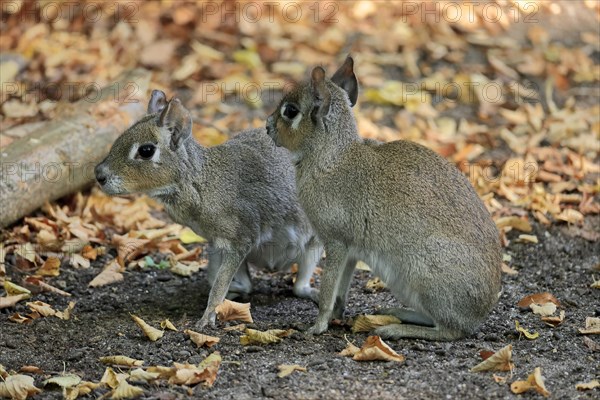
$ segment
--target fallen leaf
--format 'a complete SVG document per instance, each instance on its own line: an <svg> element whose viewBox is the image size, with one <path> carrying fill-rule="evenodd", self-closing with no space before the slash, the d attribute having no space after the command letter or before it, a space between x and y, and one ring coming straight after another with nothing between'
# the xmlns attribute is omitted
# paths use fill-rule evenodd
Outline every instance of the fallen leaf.
<svg viewBox="0 0 600 400"><path fill-rule="evenodd" d="M560 302L551 294L547 292L542 293L538 293L531 295L529 295L523 298L518 302L517 306L522 309L528 309L532 303L540 304L544 304L549 302L553 303L560 307Z"/></svg>
<svg viewBox="0 0 600 400"><path fill-rule="evenodd" d="M205 346L209 348L217 344L220 340L220 338L203 334L187 329L183 332L191 337L189 338L199 347Z"/></svg>
<svg viewBox="0 0 600 400"><path fill-rule="evenodd" d="M222 360L219 352L214 352L201 362L198 366L187 364L174 363L175 371L169 379L168 381L170 384L187 385L194 385L201 382L204 382L205 386L210 387L216 379L217 373Z"/></svg>
<svg viewBox="0 0 600 400"><path fill-rule="evenodd" d="M556 216L556 219L572 224L579 224L583 222L584 218L583 214L580 212L574 209L564 209L561 213Z"/></svg>
<svg viewBox="0 0 600 400"><path fill-rule="evenodd" d="M11 307L13 307L18 302L22 300L30 298L30 294L22 294L4 297L0 297L0 309Z"/></svg>
<svg viewBox="0 0 600 400"><path fill-rule="evenodd" d="M279 378L283 378L291 374L295 371L297 371L306 372L308 368L297 365L291 365L283 364L278 366L279 372L277 375Z"/></svg>
<svg viewBox="0 0 600 400"><path fill-rule="evenodd" d="M216 379L218 370L222 360L220 353L216 351L203 360L199 365L199 368L203 370L202 378L206 387L211 387L214 383Z"/></svg>
<svg viewBox="0 0 600 400"><path fill-rule="evenodd" d="M82 250L81 252L81 256L89 260L96 260L98 253L97 249L92 247L91 245L85 245Z"/></svg>
<svg viewBox="0 0 600 400"><path fill-rule="evenodd" d="M379 336L369 336L359 351L353 356L353 360L360 361L373 361L377 360L388 361L402 362L406 359L403 355L399 355L384 342L383 342Z"/></svg>
<svg viewBox="0 0 600 400"><path fill-rule="evenodd" d="M11 296L23 294L31 295L31 291L27 289L14 283L7 280L3 282L3 286L8 296Z"/></svg>
<svg viewBox="0 0 600 400"><path fill-rule="evenodd" d="M164 319L166 320L161 321L160 326L164 329L168 329L174 331L178 331L178 330L172 323L169 319Z"/></svg>
<svg viewBox="0 0 600 400"><path fill-rule="evenodd" d="M72 374L63 375L50 378L42 382L43 387L44 386L52 384L59 386L62 388L67 388L75 386L79 384L83 380L79 376Z"/></svg>
<svg viewBox="0 0 600 400"><path fill-rule="evenodd" d="M580 333L585 334L600 334L600 318L594 317L587 317L585 323L585 328L581 329L580 327L579 331Z"/></svg>
<svg viewBox="0 0 600 400"><path fill-rule="evenodd" d="M246 328L246 324L238 324L236 325L235 325L223 328L224 331L237 331L241 332L245 330Z"/></svg>
<svg viewBox="0 0 600 400"><path fill-rule="evenodd" d="M119 383L119 378L117 374L112 368L108 367L107 367L100 381L100 383L104 384L109 387L113 389L117 387Z"/></svg>
<svg viewBox="0 0 600 400"><path fill-rule="evenodd" d="M23 400L30 396L33 396L42 391L34 385L34 380L31 376L16 374L18 375L11 375L5 378L4 382L0 382L0 397L4 397L16 400Z"/></svg>
<svg viewBox="0 0 600 400"><path fill-rule="evenodd" d="M156 341L162 337L164 333L164 331L155 328L146 323L143 319L132 314L129 314L134 321L142 330L145 335L152 341Z"/></svg>
<svg viewBox="0 0 600 400"><path fill-rule="evenodd" d="M75 253L74 253L69 256L69 264L75 268L77 269L81 268L85 269L89 268L91 264L89 259L86 258L79 254Z"/></svg>
<svg viewBox="0 0 600 400"><path fill-rule="evenodd" d="M556 312L557 308L556 304L552 303L553 302L549 302L544 304L539 304L533 303L529 306L533 312L535 314L540 315L543 317L551 316L552 315Z"/></svg>
<svg viewBox="0 0 600 400"><path fill-rule="evenodd" d="M512 345L509 344L496 352L476 366L470 369L471 372L478 372L494 370L497 371L510 371L514 368L514 364L512 362Z"/></svg>
<svg viewBox="0 0 600 400"><path fill-rule="evenodd" d="M56 314L56 310L55 310L48 304L40 301L37 301L33 302L27 302L26 305L27 306L33 311L35 311L45 317L50 316L52 316Z"/></svg>
<svg viewBox="0 0 600 400"><path fill-rule="evenodd" d="M537 332L531 333L522 327L520 325L518 321L516 320L515 319L515 324L517 332L524 335L527 339L533 340L539 337L539 333Z"/></svg>
<svg viewBox="0 0 600 400"><path fill-rule="evenodd" d="M520 242L528 243L532 243L536 244L539 243L538 239L536 235L531 235L521 234L520 236L519 234L517 241Z"/></svg>
<svg viewBox="0 0 600 400"><path fill-rule="evenodd" d="M583 337L583 341L585 346L589 348L592 352L596 352L600 351L600 344L596 342L588 337Z"/></svg>
<svg viewBox="0 0 600 400"><path fill-rule="evenodd" d="M17 313L10 315L8 319L13 322L21 324L25 323L29 323L33 321L32 319L27 316L24 316L18 313Z"/></svg>
<svg viewBox="0 0 600 400"><path fill-rule="evenodd" d="M339 354L341 356L349 357L353 357L354 355L360 351L360 348L350 342L348 342L346 348L342 350Z"/></svg>
<svg viewBox="0 0 600 400"><path fill-rule="evenodd" d="M105 364L124 366L133 367L138 367L144 364L144 361L131 358L126 356L119 355L110 356L100 357L99 361Z"/></svg>
<svg viewBox="0 0 600 400"><path fill-rule="evenodd" d="M40 277L33 276L29 276L24 280L29 284L39 287L40 289L44 291L53 293L68 297L72 296L71 294L55 287L49 284L44 282Z"/></svg>
<svg viewBox="0 0 600 400"><path fill-rule="evenodd" d="M511 391L516 394L519 394L527 391L531 389L535 389L539 393L546 397L550 396L550 392L546 389L544 379L541 374L541 368L537 367L532 374L529 375L526 381L516 381L511 384Z"/></svg>
<svg viewBox="0 0 600 400"><path fill-rule="evenodd" d="M254 322L250 313L250 303L239 303L231 301L226 299L226 300L215 308L215 311L219 320L223 321L238 320L251 323Z"/></svg>
<svg viewBox="0 0 600 400"><path fill-rule="evenodd" d="M365 288L373 292L378 292L386 289L386 284L377 277L374 278L370 279L366 282Z"/></svg>
<svg viewBox="0 0 600 400"><path fill-rule="evenodd" d="M495 220L496 226L500 229L507 227L513 228L524 232L528 233L532 231L532 227L530 223L525 219L515 216L510 216L506 217L502 217Z"/></svg>
<svg viewBox="0 0 600 400"><path fill-rule="evenodd" d="M541 318L541 320L545 323L550 326L555 327L559 325L564 321L565 317L565 312L563 309L558 316L546 316Z"/></svg>
<svg viewBox="0 0 600 400"><path fill-rule="evenodd" d="M124 280L123 274L119 272L121 268L116 260L113 260L104 268L102 272L95 277L87 286L93 287L97 287Z"/></svg>
<svg viewBox="0 0 600 400"><path fill-rule="evenodd" d="M501 384L505 384L508 378L509 377L504 376L500 376L500 375L493 374L492 376L495 382Z"/></svg>
<svg viewBox="0 0 600 400"><path fill-rule="evenodd" d="M517 275L518 273L518 271L516 270L504 263L502 263L501 268L503 273L505 273L508 275Z"/></svg>
<svg viewBox="0 0 600 400"><path fill-rule="evenodd" d="M281 341L283 337L287 337L296 331L292 329L284 330L275 329L264 331L260 331L248 328L247 327L244 333L240 338L240 342L242 345L261 344L268 344L277 343Z"/></svg>
<svg viewBox="0 0 600 400"><path fill-rule="evenodd" d="M40 374L40 375L44 373L42 369L36 366L28 365L24 365L26 366L22 366L19 370L19 372L30 373L36 374Z"/></svg>
<svg viewBox="0 0 600 400"><path fill-rule="evenodd" d="M160 377L160 373L154 372L149 372L139 368L136 369L132 370L129 374L131 380L137 382L147 382L145 383L151 382L159 378Z"/></svg>
<svg viewBox="0 0 600 400"><path fill-rule="evenodd" d="M97 388L101 386L101 384L87 381L83 381L75 387L65 389L64 396L65 400L74 400L81 396L84 396L90 393Z"/></svg>
<svg viewBox="0 0 600 400"><path fill-rule="evenodd" d="M585 383L580 383L576 384L576 389L579 390L590 390L595 388L600 387L600 381L596 380L592 380L592 381Z"/></svg>
<svg viewBox="0 0 600 400"><path fill-rule="evenodd" d="M177 262L169 268L171 272L182 276L190 276L206 266L208 264L201 264L195 261L188 264L185 264L181 262Z"/></svg>
<svg viewBox="0 0 600 400"><path fill-rule="evenodd" d="M36 272L35 271L36 275L47 276L56 276L60 275L60 260L55 257L49 257Z"/></svg>
<svg viewBox="0 0 600 400"><path fill-rule="evenodd" d="M363 332L368 332L378 327L393 324L399 324L402 322L397 317L390 315L360 315L355 318L352 328L352 333Z"/></svg>
<svg viewBox="0 0 600 400"><path fill-rule="evenodd" d="M189 228L185 227L187 228L182 229L179 236L180 241L185 244L198 243L202 243L206 242L206 239L198 235Z"/></svg>
<svg viewBox="0 0 600 400"><path fill-rule="evenodd" d="M121 379L117 387L112 391L111 399L130 399L138 397L144 394L144 390L142 388L129 384L126 379Z"/></svg>

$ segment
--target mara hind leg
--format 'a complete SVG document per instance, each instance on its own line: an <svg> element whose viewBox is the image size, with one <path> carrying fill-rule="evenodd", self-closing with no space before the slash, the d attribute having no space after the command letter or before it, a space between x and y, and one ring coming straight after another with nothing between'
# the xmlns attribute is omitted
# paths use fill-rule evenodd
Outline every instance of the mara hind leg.
<svg viewBox="0 0 600 400"><path fill-rule="evenodd" d="M337 319L342 320L344 316L345 308L347 301L348 292L351 285L352 280L354 271L356 266L357 260L350 257L346 262L342 275L340 278L338 291L336 296L334 309L333 314L333 319Z"/></svg>
<svg viewBox="0 0 600 400"><path fill-rule="evenodd" d="M425 314L411 309L403 308L386 308L378 311L379 314L387 315L391 315L396 317L402 321L402 323L425 326L434 327L435 325L434 321L430 317Z"/></svg>
<svg viewBox="0 0 600 400"><path fill-rule="evenodd" d="M451 341L459 339L465 336L464 332L458 330L440 327L441 326L431 327L408 324L391 324L375 329L374 334L379 336L384 339L391 340L396 340L405 338L422 339L432 341Z"/></svg>

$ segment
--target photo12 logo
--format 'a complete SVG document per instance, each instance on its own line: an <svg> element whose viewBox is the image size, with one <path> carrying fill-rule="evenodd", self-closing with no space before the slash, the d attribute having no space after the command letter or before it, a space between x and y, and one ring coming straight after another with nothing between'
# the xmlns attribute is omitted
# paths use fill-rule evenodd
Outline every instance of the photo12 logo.
<svg viewBox="0 0 600 400"><path fill-rule="evenodd" d="M507 3L502 5L492 1L447 1L442 2L434 1L406 1L402 3L402 22L407 22L416 18L423 23L432 22L438 23L443 20L449 23L475 23L480 17L484 22L493 23L498 23L504 20L510 22L537 23L536 15L540 8L539 2L533 1L505 2Z"/></svg>
<svg viewBox="0 0 600 400"><path fill-rule="evenodd" d="M130 23L134 23L138 22L137 15L139 11L139 3L132 1L102 1L92 2L70 1L43 1L0 0L0 10L3 15L16 15L21 22L32 22L36 23L43 22L54 22L60 20L71 20L78 16L82 16L86 22L96 22L100 20L110 18L115 22L122 21Z"/></svg>
<svg viewBox="0 0 600 400"><path fill-rule="evenodd" d="M335 1L316 1L312 2L304 1L271 1L249 2L236 1L230 2L223 2L205 1L200 3L201 11L201 22L205 23L211 18L220 17L221 22L228 20L239 22L257 23L265 21L273 23L276 19L291 23L297 22L301 20L310 20L314 22L337 23L336 15L339 10L339 3Z"/></svg>

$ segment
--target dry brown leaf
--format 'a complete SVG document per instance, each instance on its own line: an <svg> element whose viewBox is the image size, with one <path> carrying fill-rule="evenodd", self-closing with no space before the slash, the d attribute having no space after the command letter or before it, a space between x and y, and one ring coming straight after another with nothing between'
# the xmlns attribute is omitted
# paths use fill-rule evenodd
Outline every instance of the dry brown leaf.
<svg viewBox="0 0 600 400"><path fill-rule="evenodd" d="M528 233L532 231L532 227L530 223L525 219L515 216L510 216L506 217L502 217L495 220L496 226L500 229L507 227L513 228L524 232Z"/></svg>
<svg viewBox="0 0 600 400"><path fill-rule="evenodd" d="M168 329L174 331L178 331L178 330L172 323L169 319L164 319L166 320L161 321L160 326L164 329Z"/></svg>
<svg viewBox="0 0 600 400"><path fill-rule="evenodd" d="M517 275L518 273L518 271L516 270L504 263L502 263L501 268L503 273L504 273L508 275Z"/></svg>
<svg viewBox="0 0 600 400"><path fill-rule="evenodd" d="M365 286L365 288L373 292L377 292L382 291L386 289L386 284L377 277L373 278L368 280Z"/></svg>
<svg viewBox="0 0 600 400"><path fill-rule="evenodd" d="M117 373L111 368L107 367L100 381L101 384L104 384L109 387L113 389L117 387L119 383L119 377Z"/></svg>
<svg viewBox="0 0 600 400"><path fill-rule="evenodd" d="M59 258L53 257L49 257L37 271L36 270L36 275L47 276L58 276L60 273L60 268L61 262Z"/></svg>
<svg viewBox="0 0 600 400"><path fill-rule="evenodd" d="M531 389L535 390L539 393L546 397L550 396L550 392L546 389L544 379L541 374L541 368L537 367L532 374L529 375L526 381L516 381L511 384L511 391L516 394L523 393Z"/></svg>
<svg viewBox="0 0 600 400"><path fill-rule="evenodd" d="M252 323L253 321L252 317L250 313L250 303L239 303L231 301L226 299L226 300L215 308L215 311L219 320L223 321L238 320L245 322Z"/></svg>
<svg viewBox="0 0 600 400"><path fill-rule="evenodd" d="M116 400L121 399L131 399L136 398L144 394L144 390L142 388L129 384L126 379L120 379L118 386L114 389L112 393L111 398Z"/></svg>
<svg viewBox="0 0 600 400"><path fill-rule="evenodd" d="M238 324L236 325L235 325L223 328L224 331L236 331L243 332L246 328L247 327L246 324Z"/></svg>
<svg viewBox="0 0 600 400"><path fill-rule="evenodd" d="M154 372L149 372L139 368L133 370L129 372L130 380L131 380L135 382L147 382L145 383L151 382L159 378L160 377L160 373Z"/></svg>
<svg viewBox="0 0 600 400"><path fill-rule="evenodd" d="M390 315L360 315L355 318L352 328L352 333L363 332L368 332L373 330L379 327L392 324L399 324L402 322L397 317Z"/></svg>
<svg viewBox="0 0 600 400"><path fill-rule="evenodd" d="M98 253L97 249L92 247L91 245L85 245L82 250L81 252L81 256L89 260L96 260Z"/></svg>
<svg viewBox="0 0 600 400"><path fill-rule="evenodd" d="M352 343L348 341L346 348L342 350L339 354L341 356L348 357L352 357L360 351L360 348L356 346Z"/></svg>
<svg viewBox="0 0 600 400"><path fill-rule="evenodd" d="M4 397L16 400L23 400L30 396L33 396L42 391L34 386L34 380L31 376L16 374L18 375L11 375L5 378L4 382L0 382L0 397Z"/></svg>
<svg viewBox="0 0 600 400"><path fill-rule="evenodd" d="M565 312L563 309L558 316L546 316L541 318L541 320L545 323L550 326L555 327L559 325L564 321L565 317Z"/></svg>
<svg viewBox="0 0 600 400"><path fill-rule="evenodd" d="M28 365L24 365L26 366L22 366L19 370L19 372L29 373L38 374L44 374L43 370L40 368L36 366Z"/></svg>
<svg viewBox="0 0 600 400"><path fill-rule="evenodd" d="M79 254L75 253L74 253L70 255L69 260L69 264L75 268L77 269L81 268L85 269L89 268L91 264L89 259L86 258Z"/></svg>
<svg viewBox="0 0 600 400"><path fill-rule="evenodd" d="M10 315L8 319L13 322L21 324L25 323L29 323L33 321L33 319L27 316L24 316L18 313L17 313Z"/></svg>
<svg viewBox="0 0 600 400"><path fill-rule="evenodd" d="M203 334L187 329L183 332L191 337L189 338L199 347L205 346L209 348L220 342L220 338Z"/></svg>
<svg viewBox="0 0 600 400"><path fill-rule="evenodd" d="M103 384L86 381L84 381L75 387L71 388L66 388L64 395L65 400L74 400L81 396L87 395L102 385Z"/></svg>
<svg viewBox="0 0 600 400"><path fill-rule="evenodd" d="M536 235L530 235L520 234L517 240L518 242L531 243L535 244L539 243L538 239Z"/></svg>
<svg viewBox="0 0 600 400"><path fill-rule="evenodd" d="M49 304L40 301L36 301L34 302L27 302L26 304L32 311L36 311L37 312L44 317L51 316L55 315L57 311L52 308Z"/></svg>
<svg viewBox="0 0 600 400"><path fill-rule="evenodd" d="M138 367L144 364L144 360L137 360L126 356L118 355L111 356L99 357L99 361L105 364L124 366L131 367Z"/></svg>
<svg viewBox="0 0 600 400"><path fill-rule="evenodd" d="M529 306L535 315L536 314L545 317L553 315L556 312L557 308L556 304L552 303L553 302L549 302L544 304L539 304L533 303Z"/></svg>
<svg viewBox="0 0 600 400"><path fill-rule="evenodd" d="M360 361L376 361L374 360L388 361L403 362L406 358L402 355L398 354L385 343L381 339L379 336L369 336L361 348L360 351L353 356L353 360Z"/></svg>
<svg viewBox="0 0 600 400"><path fill-rule="evenodd" d="M143 319L132 314L130 314L131 317L138 326L148 338L152 341L156 341L164 335L164 331L155 328L146 323Z"/></svg>
<svg viewBox="0 0 600 400"><path fill-rule="evenodd" d="M592 380L592 381L585 383L580 383L576 384L576 389L579 390L583 391L584 390L590 390L595 388L600 387L600 381L596 380Z"/></svg>
<svg viewBox="0 0 600 400"><path fill-rule="evenodd" d="M291 374L295 371L297 371L306 372L308 368L297 365L291 365L283 364L278 366L279 372L277 375L279 378L283 378Z"/></svg>
<svg viewBox="0 0 600 400"><path fill-rule="evenodd" d="M30 294L25 294L13 295L15 296L0 297L0 309L12 307L18 302L22 300L30 298Z"/></svg>
<svg viewBox="0 0 600 400"><path fill-rule="evenodd" d="M585 328L581 329L580 327L579 331L580 333L585 334L600 334L600 318L594 317L587 317L585 323Z"/></svg>
<svg viewBox="0 0 600 400"><path fill-rule="evenodd" d="M43 387L44 386L52 384L59 386L62 388L68 388L76 386L81 382L81 378L77 375L71 374L61 375L50 378L42 382Z"/></svg>
<svg viewBox="0 0 600 400"><path fill-rule="evenodd" d="M194 385L203 381L206 387L211 387L216 379L217 373L222 360L219 352L214 352L201 362L198 366L187 364L174 363L175 371L170 377L168 382L171 384L186 385Z"/></svg>
<svg viewBox="0 0 600 400"><path fill-rule="evenodd" d="M64 296L69 297L71 296L71 294L55 287L45 282L39 277L33 276L29 276L24 280L29 284L39 287L42 291L50 292Z"/></svg>
<svg viewBox="0 0 600 400"><path fill-rule="evenodd" d="M597 352L600 351L600 344L596 342L588 337L583 337L583 341L584 345L588 348L593 352Z"/></svg>
<svg viewBox="0 0 600 400"><path fill-rule="evenodd" d="M494 370L497 371L510 371L514 368L514 364L512 362L512 345L509 344L501 349L494 353L479 364L469 370L472 372L478 372Z"/></svg>
<svg viewBox="0 0 600 400"><path fill-rule="evenodd" d="M281 341L283 337L287 337L296 331L292 329L284 330L275 329L264 331L260 331L248 328L245 329L245 334L240 337L240 342L242 345L263 344L268 344L277 343Z"/></svg>
<svg viewBox="0 0 600 400"><path fill-rule="evenodd" d="M549 302L553 303L560 307L560 302L551 294L547 292L542 293L538 293L527 296L523 298L518 302L517 306L522 309L528 309L532 303L540 304L544 304Z"/></svg>
<svg viewBox="0 0 600 400"><path fill-rule="evenodd" d="M567 222L567 223L572 224L579 224L583 223L584 217L582 213L574 209L564 209L560 214L556 215L556 219Z"/></svg>
<svg viewBox="0 0 600 400"><path fill-rule="evenodd" d="M104 268L102 272L95 277L87 286L93 287L97 287L124 280L123 274L120 271L121 268L116 260L113 260Z"/></svg>

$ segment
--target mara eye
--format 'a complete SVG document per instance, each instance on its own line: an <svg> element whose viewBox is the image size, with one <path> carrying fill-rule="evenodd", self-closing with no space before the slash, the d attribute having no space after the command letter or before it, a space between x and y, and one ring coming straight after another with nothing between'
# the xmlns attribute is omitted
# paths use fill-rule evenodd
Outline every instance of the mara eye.
<svg viewBox="0 0 600 400"><path fill-rule="evenodd" d="M138 154L139 158L146 160L151 159L154 154L156 150L156 146L152 144L144 144L138 148Z"/></svg>
<svg viewBox="0 0 600 400"><path fill-rule="evenodd" d="M295 118L298 114L300 112L298 108L295 105L288 103L286 104L285 104L282 110L282 115L288 119L291 120Z"/></svg>

